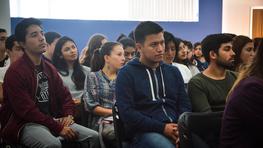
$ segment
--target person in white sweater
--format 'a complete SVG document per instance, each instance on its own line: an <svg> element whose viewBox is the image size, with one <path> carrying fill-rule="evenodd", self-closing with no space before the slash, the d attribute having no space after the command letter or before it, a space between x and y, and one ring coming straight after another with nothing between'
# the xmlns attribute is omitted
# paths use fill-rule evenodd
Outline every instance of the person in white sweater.
<svg viewBox="0 0 263 148"><path fill-rule="evenodd" d="M175 48L179 46L176 46L175 37L169 32L165 31L164 33L165 43L165 48L164 59L163 61L168 64L171 64L177 67L181 73L182 76L184 81L185 85L188 83L192 76L192 74L188 67L186 65L178 63L173 62L176 54L176 50L179 50Z"/></svg>

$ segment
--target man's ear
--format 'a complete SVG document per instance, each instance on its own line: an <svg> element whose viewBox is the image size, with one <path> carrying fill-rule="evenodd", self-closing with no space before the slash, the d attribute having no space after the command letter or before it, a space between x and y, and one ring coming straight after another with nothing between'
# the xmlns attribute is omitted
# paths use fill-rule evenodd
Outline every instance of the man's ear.
<svg viewBox="0 0 263 148"><path fill-rule="evenodd" d="M213 60L215 60L217 57L217 53L213 50L212 49L209 53L210 61Z"/></svg>
<svg viewBox="0 0 263 148"><path fill-rule="evenodd" d="M136 47L139 52L140 52L143 46L141 43L136 43Z"/></svg>

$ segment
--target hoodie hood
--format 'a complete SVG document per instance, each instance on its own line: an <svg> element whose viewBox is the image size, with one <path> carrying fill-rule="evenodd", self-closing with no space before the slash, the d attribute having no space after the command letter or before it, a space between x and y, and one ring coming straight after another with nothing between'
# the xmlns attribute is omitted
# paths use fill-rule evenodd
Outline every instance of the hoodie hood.
<svg viewBox="0 0 263 148"><path fill-rule="evenodd" d="M125 125L125 130L127 130L127 135L132 135L136 133L145 132L154 132L163 133L164 128L166 123L176 123L180 114L183 112L191 110L190 102L185 91L183 80L181 75L178 69L174 66L170 65L160 62L160 65L155 69L148 67L140 62L138 58L135 58L122 68L120 70L117 77L116 86L116 100L119 110L120 116Z"/></svg>

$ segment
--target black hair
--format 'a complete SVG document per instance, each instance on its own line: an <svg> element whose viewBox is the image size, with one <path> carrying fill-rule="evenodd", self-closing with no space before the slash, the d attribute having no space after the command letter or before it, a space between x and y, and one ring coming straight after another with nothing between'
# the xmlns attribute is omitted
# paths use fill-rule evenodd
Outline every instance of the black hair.
<svg viewBox="0 0 263 148"><path fill-rule="evenodd" d="M238 65L242 63L240 56L242 51L242 49L246 44L250 42L253 43L252 39L249 38L249 37L241 35L234 37L233 40L233 48L232 46L234 53L235 51L236 56L235 54L235 59L234 64L236 69Z"/></svg>
<svg viewBox="0 0 263 148"><path fill-rule="evenodd" d="M209 54L212 50L217 54L218 54L220 46L222 45L220 44L232 42L232 38L229 36L225 34L213 34L206 36L202 41L201 43L202 47L202 52L205 59L208 63L210 62L210 58Z"/></svg>
<svg viewBox="0 0 263 148"><path fill-rule="evenodd" d="M185 40L183 41L185 46L187 46L191 51L193 48L193 44L189 41Z"/></svg>
<svg viewBox="0 0 263 148"><path fill-rule="evenodd" d="M232 38L232 39L238 35L231 33L222 33L224 34Z"/></svg>
<svg viewBox="0 0 263 148"><path fill-rule="evenodd" d="M175 45L176 46L175 38L172 33L165 31L164 32L164 37L165 43L165 47L168 47L168 43L171 42L173 42ZM175 50L178 50L176 47Z"/></svg>
<svg viewBox="0 0 263 148"><path fill-rule="evenodd" d="M18 42L25 42L25 37L27 33L27 28L32 25L36 25L41 27L42 29L41 22L41 21L37 19L33 18L28 18L24 19L16 25L15 31L15 35Z"/></svg>
<svg viewBox="0 0 263 148"><path fill-rule="evenodd" d="M50 46L54 41L54 40L61 37L61 35L59 33L55 32L46 32L45 35L46 41Z"/></svg>
<svg viewBox="0 0 263 148"><path fill-rule="evenodd" d="M194 50L197 46L201 45L201 42L198 42L194 43Z"/></svg>
<svg viewBox="0 0 263 148"><path fill-rule="evenodd" d="M128 37L135 41L134 30L133 30L129 33Z"/></svg>
<svg viewBox="0 0 263 148"><path fill-rule="evenodd" d="M114 42L108 42L104 44L103 43L102 47L94 51L94 52L91 62L91 71L94 72L101 70L104 67L105 63L104 56L106 55L110 55L113 49L116 45L121 45L120 43Z"/></svg>
<svg viewBox="0 0 263 148"><path fill-rule="evenodd" d="M61 58L62 54L62 52L61 51L64 44L69 41L73 42L76 45L73 39L70 38L66 36L62 37L61 37L56 44L54 51L53 57L52 58L52 62L53 64L57 69L60 74L64 76L68 76L69 74L68 66L64 58ZM75 85L77 90L81 90L84 89L84 85L85 75L81 66L79 62L78 58L74 61L73 68L73 73L71 77L71 78Z"/></svg>
<svg viewBox="0 0 263 148"><path fill-rule="evenodd" d="M127 37L124 37L126 38L122 38L122 39L118 41L123 45L124 51L127 47L131 47L136 48L136 46L134 40L131 39Z"/></svg>
<svg viewBox="0 0 263 148"><path fill-rule="evenodd" d="M136 43L144 43L146 36L154 34L159 34L157 33L163 32L163 28L158 24L154 22L150 21L144 21L146 22L141 22L136 28L134 32L135 39Z"/></svg>
<svg viewBox="0 0 263 148"><path fill-rule="evenodd" d="M128 37L124 34L122 32L118 37L116 41L118 42L123 39Z"/></svg>
<svg viewBox="0 0 263 148"><path fill-rule="evenodd" d="M9 36L5 42L5 47L8 51L9 49L11 52L14 45L14 41L15 43L16 39L15 35L10 35L12 36Z"/></svg>
<svg viewBox="0 0 263 148"><path fill-rule="evenodd" d="M95 34L91 36L88 42L88 49L85 54L86 59L85 57L83 64L84 65L90 67L90 63L95 50L101 47L102 43L102 39L103 40L107 38L103 35L101 34Z"/></svg>
<svg viewBox="0 0 263 148"><path fill-rule="evenodd" d="M7 31L5 29L1 28L0 29L0 33L5 32L3 33L7 33Z"/></svg>
<svg viewBox="0 0 263 148"><path fill-rule="evenodd" d="M178 54L180 50L179 46L180 48L180 43L183 43L184 45L184 40L183 40L180 38L175 37L175 41L176 53L174 60L174 62L183 64L187 66L189 62L189 60L187 58L184 60L179 59L179 54Z"/></svg>
<svg viewBox="0 0 263 148"><path fill-rule="evenodd" d="M175 37L174 40L175 42L176 54L174 61L175 62L181 63L178 58L178 57L179 53L178 55L179 50L179 46L182 41L183 43L183 40L179 38Z"/></svg>

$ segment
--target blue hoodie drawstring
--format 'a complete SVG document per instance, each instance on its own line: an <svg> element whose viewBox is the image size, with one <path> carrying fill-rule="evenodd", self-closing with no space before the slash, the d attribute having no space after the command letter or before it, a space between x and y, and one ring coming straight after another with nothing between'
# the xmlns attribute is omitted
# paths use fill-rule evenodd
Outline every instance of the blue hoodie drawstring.
<svg viewBox="0 0 263 148"><path fill-rule="evenodd" d="M150 83L151 88L152 100L155 101L156 101L155 95L154 92L153 83L151 75L149 70L147 68L146 71L148 75Z"/></svg>
<svg viewBox="0 0 263 148"><path fill-rule="evenodd" d="M152 100L155 101L156 101L156 99L154 91L152 78L149 70L146 68L147 73L149 78L151 88ZM165 98L166 96L166 94L164 81L163 74L161 66L160 69L162 83L163 95Z"/></svg>
<svg viewBox="0 0 263 148"><path fill-rule="evenodd" d="M156 99L154 91L152 78L149 70L146 68L147 73L149 78L151 88L152 100L155 101L156 101ZM163 99L166 97L165 87L163 75L161 67L160 66L161 80L162 82L163 96L162 100L165 104L165 99ZM167 118L171 121L169 122L173 122L172 118L169 116L164 106L165 105L162 105L162 109ZM156 81L159 81L156 79L155 77ZM158 85L158 82L156 82L157 84ZM158 88L158 86L156 87Z"/></svg>

